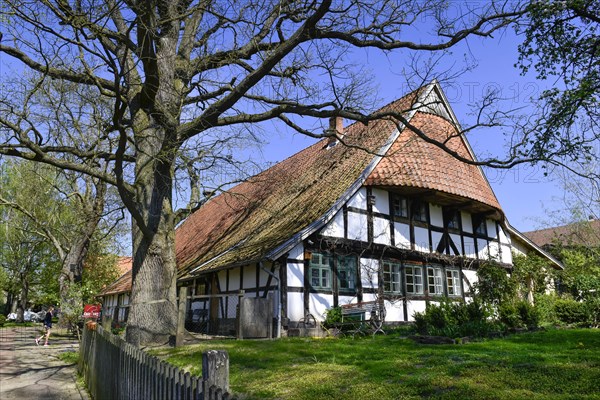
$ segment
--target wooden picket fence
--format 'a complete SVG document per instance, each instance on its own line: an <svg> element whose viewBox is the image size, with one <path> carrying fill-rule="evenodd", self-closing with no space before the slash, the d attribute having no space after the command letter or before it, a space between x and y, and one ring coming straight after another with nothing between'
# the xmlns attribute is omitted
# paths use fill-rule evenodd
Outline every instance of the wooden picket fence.
<svg viewBox="0 0 600 400"><path fill-rule="evenodd" d="M99 326L94 331L85 328L80 346L79 371L91 395L94 400L200 400L237 400L228 391L228 380L229 370L227 353L223 351L208 351L203 354L203 377L197 377L144 352Z"/></svg>

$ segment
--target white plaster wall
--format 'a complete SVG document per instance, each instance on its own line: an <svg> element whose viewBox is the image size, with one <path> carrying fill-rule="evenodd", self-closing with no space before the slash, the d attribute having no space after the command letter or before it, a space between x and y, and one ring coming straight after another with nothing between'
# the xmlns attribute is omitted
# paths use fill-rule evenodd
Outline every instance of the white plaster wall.
<svg viewBox="0 0 600 400"><path fill-rule="evenodd" d="M366 293L364 294L363 295L363 301L375 301L377 299L377 295L373 293Z"/></svg>
<svg viewBox="0 0 600 400"><path fill-rule="evenodd" d="M424 312L426 308L426 302L423 300L412 300L407 303L407 313L408 321L414 321L413 314L416 312Z"/></svg>
<svg viewBox="0 0 600 400"><path fill-rule="evenodd" d="M344 236L344 224L343 213L342 211L338 211L333 219L322 229L321 233L325 236L341 238L345 237Z"/></svg>
<svg viewBox="0 0 600 400"><path fill-rule="evenodd" d="M414 227L415 239L415 250L427 253L429 253L429 240L428 229L419 227Z"/></svg>
<svg viewBox="0 0 600 400"><path fill-rule="evenodd" d="M257 287L256 286L256 266L254 265L250 265L248 266L244 266L243 279L243 285L244 289L253 288Z"/></svg>
<svg viewBox="0 0 600 400"><path fill-rule="evenodd" d="M379 269L379 261L374 259L369 259L361 258L359 262L360 263L361 277L361 284L363 288L376 288L378 280L377 276Z"/></svg>
<svg viewBox="0 0 600 400"><path fill-rule="evenodd" d="M348 212L348 239L353 240L357 240L365 242L369 241L368 240L367 227L367 216L349 211Z"/></svg>
<svg viewBox="0 0 600 400"><path fill-rule="evenodd" d="M385 322L391 322L404 321L403 306L403 302L401 301L391 302L386 300L384 303L386 310Z"/></svg>
<svg viewBox="0 0 600 400"><path fill-rule="evenodd" d="M292 321L298 321L304 317L304 297L303 293L288 292L288 311L287 309L288 318Z"/></svg>
<svg viewBox="0 0 600 400"><path fill-rule="evenodd" d="M381 218L375 217L373 220L373 234L374 236L373 241L376 243L386 245L391 245L390 224L388 220Z"/></svg>
<svg viewBox="0 0 600 400"><path fill-rule="evenodd" d="M390 215L389 204L389 192L380 189L373 188L372 193L376 199L375 203L373 206L373 211L381 214Z"/></svg>
<svg viewBox="0 0 600 400"><path fill-rule="evenodd" d="M512 246L512 250L517 254L521 255L525 255L527 254L527 250L524 244L519 240L515 238L514 237L511 244Z"/></svg>
<svg viewBox="0 0 600 400"><path fill-rule="evenodd" d="M365 187L361 187L354 196L353 195L347 204L348 206L366 210L366 189Z"/></svg>
<svg viewBox="0 0 600 400"><path fill-rule="evenodd" d="M472 290L472 287L478 280L476 271L468 270L464 270L462 271L463 277L463 284L465 292L466 293Z"/></svg>
<svg viewBox="0 0 600 400"><path fill-rule="evenodd" d="M477 241L478 250L479 250L478 254L478 258L483 260L487 260L489 257L489 251L488 244L487 240L478 238Z"/></svg>
<svg viewBox="0 0 600 400"><path fill-rule="evenodd" d="M506 233L502 227L502 226L499 227L500 237L500 242L504 244L510 244L510 238Z"/></svg>
<svg viewBox="0 0 600 400"><path fill-rule="evenodd" d="M437 248L442 238L443 234L438 232L432 232L432 247L434 252Z"/></svg>
<svg viewBox="0 0 600 400"><path fill-rule="evenodd" d="M474 239L470 237L465 236L463 240L464 240L465 253L465 257L472 258L476 258L475 248Z"/></svg>
<svg viewBox="0 0 600 400"><path fill-rule="evenodd" d="M496 238L498 237L496 227L496 222L492 220L488 219L486 219L487 229L487 233L489 237Z"/></svg>
<svg viewBox="0 0 600 400"><path fill-rule="evenodd" d="M304 267L303 263L287 263L287 285L290 287L304 287Z"/></svg>
<svg viewBox="0 0 600 400"><path fill-rule="evenodd" d="M226 291L227 277L225 269L217 272L217 278L219 282L219 287L221 291Z"/></svg>
<svg viewBox="0 0 600 400"><path fill-rule="evenodd" d="M488 249L490 258L493 260L497 261L501 261L499 249L499 243L495 241L490 241L488 245Z"/></svg>
<svg viewBox="0 0 600 400"><path fill-rule="evenodd" d="M472 221L470 213L464 212L461 211L462 228L464 232L473 233Z"/></svg>
<svg viewBox="0 0 600 400"><path fill-rule="evenodd" d="M259 279L259 287L263 287L266 286L267 280L268 282L269 274L268 273L261 269L260 268ZM271 270L272 265L269 263L264 263L263 266L266 270L270 272ZM278 276L277 271L276 269L275 271L275 275ZM272 278L272 284L275 284L275 282Z"/></svg>
<svg viewBox="0 0 600 400"><path fill-rule="evenodd" d="M288 257L290 259L300 260L304 260L304 247L302 243L300 243L297 245L289 252Z"/></svg>
<svg viewBox="0 0 600 400"><path fill-rule="evenodd" d="M450 250L451 254L456 255L462 255L461 252L462 252L461 237L460 235L453 234L449 234L450 237L452 241L456 247L458 251L458 253L454 252L454 251L451 247Z"/></svg>
<svg viewBox="0 0 600 400"><path fill-rule="evenodd" d="M341 305L349 304L358 302L357 301L357 297L355 296L344 296L340 295L338 299L338 304Z"/></svg>
<svg viewBox="0 0 600 400"><path fill-rule="evenodd" d="M511 247L508 245L502 245L502 255L501 253L502 260L501 260L503 263L512 264L512 256Z"/></svg>
<svg viewBox="0 0 600 400"><path fill-rule="evenodd" d="M430 220L431 224L438 227L443 227L443 216L442 207L438 205L429 203Z"/></svg>
<svg viewBox="0 0 600 400"><path fill-rule="evenodd" d="M240 269L238 268L228 270L230 271L229 276L229 290L232 291L236 291L240 289Z"/></svg>
<svg viewBox="0 0 600 400"><path fill-rule="evenodd" d="M333 295L327 294L315 293L311 293L309 299L309 307L310 311L317 320L323 321L325 318L325 311L333 306Z"/></svg>
<svg viewBox="0 0 600 400"><path fill-rule="evenodd" d="M411 245L410 240L410 228L408 224L394 222L394 234L395 246L399 248L410 249Z"/></svg>

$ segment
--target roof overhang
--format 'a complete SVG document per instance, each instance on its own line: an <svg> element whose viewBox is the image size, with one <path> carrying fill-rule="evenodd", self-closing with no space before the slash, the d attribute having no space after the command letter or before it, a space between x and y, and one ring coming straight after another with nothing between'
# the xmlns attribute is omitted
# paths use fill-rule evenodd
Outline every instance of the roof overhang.
<svg viewBox="0 0 600 400"><path fill-rule="evenodd" d="M549 253L537 245L532 241L520 232L515 228L509 224L507 220L505 220L506 227L509 233L517 237L528 246L541 255L549 260L552 264L552 268L559 270L563 270L564 268L563 264Z"/></svg>

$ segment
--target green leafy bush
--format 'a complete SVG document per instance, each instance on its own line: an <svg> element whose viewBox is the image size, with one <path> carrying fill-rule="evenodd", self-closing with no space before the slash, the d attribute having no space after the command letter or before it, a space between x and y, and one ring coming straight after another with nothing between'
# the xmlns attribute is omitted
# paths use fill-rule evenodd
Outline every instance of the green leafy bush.
<svg viewBox="0 0 600 400"><path fill-rule="evenodd" d="M588 313L588 325L591 327L600 327L600 297L595 297L589 299L585 302Z"/></svg>
<svg viewBox="0 0 600 400"><path fill-rule="evenodd" d="M498 317L501 323L505 325L508 329L537 327L539 325L540 317L539 311L525 300L516 300L518 301L504 302L498 306Z"/></svg>
<svg viewBox="0 0 600 400"><path fill-rule="evenodd" d="M528 328L535 327L539 327L540 315L539 310L527 301L520 301L516 304L521 324Z"/></svg>
<svg viewBox="0 0 600 400"><path fill-rule="evenodd" d="M417 332L426 335L435 335L453 337L471 336L480 337L484 337L490 332L498 329L497 324L489 318L490 314L489 308L484 304L476 300L468 303L447 301L439 302L439 305L433 304L428 305L425 312L419 313L418 312L413 315Z"/></svg>
<svg viewBox="0 0 600 400"><path fill-rule="evenodd" d="M555 312L560 322L567 324L578 324L587 325L589 322L589 310L587 304L583 302L579 302L571 299L560 299L555 302Z"/></svg>
<svg viewBox="0 0 600 400"><path fill-rule="evenodd" d="M480 266L477 272L478 280L473 286L477 296L481 301L488 304L497 305L513 299L516 294L516 289L515 282L511 280L507 273L506 269L492 262L488 262Z"/></svg>
<svg viewBox="0 0 600 400"><path fill-rule="evenodd" d="M522 327L519 313L516 304L513 302L504 302L498 306L497 310L498 316L499 321L506 326L506 328L512 329Z"/></svg>
<svg viewBox="0 0 600 400"><path fill-rule="evenodd" d="M0 315L0 327L3 327L6 321L6 316L4 315Z"/></svg>
<svg viewBox="0 0 600 400"><path fill-rule="evenodd" d="M555 304L559 297L554 293L547 294L536 294L534 297L535 302L535 306L539 314L539 319L540 323L545 324L550 324L554 325L559 323L555 310Z"/></svg>
<svg viewBox="0 0 600 400"><path fill-rule="evenodd" d="M324 325L329 328L334 326L342 322L342 311L341 307L333 307L325 311L325 318Z"/></svg>

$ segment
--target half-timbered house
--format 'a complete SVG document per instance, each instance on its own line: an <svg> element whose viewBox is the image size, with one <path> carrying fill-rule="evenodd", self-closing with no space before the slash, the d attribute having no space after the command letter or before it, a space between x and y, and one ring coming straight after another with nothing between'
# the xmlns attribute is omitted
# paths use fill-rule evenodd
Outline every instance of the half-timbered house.
<svg viewBox="0 0 600 400"><path fill-rule="evenodd" d="M414 312L424 310L427 303L445 298L461 300L468 298L479 264L492 260L510 271L516 242L524 252L533 251L546 257L550 267L561 268L558 262L511 227L481 167L460 161L436 145L420 138L405 126L410 125L465 159L475 161L475 157L438 83L434 82L376 111L381 118L366 124L356 122L344 128L340 118L330 120L330 131L336 135L320 141L210 200L183 222L176 231L176 249L180 286L190 286L189 309L196 320L210 321L222 331L232 330L237 303L226 300L238 296L270 297L274 299L275 332L282 334L309 316L322 321L327 310L335 306L379 299L386 306L386 322L411 321ZM403 114L403 123L390 116L395 113Z"/></svg>

